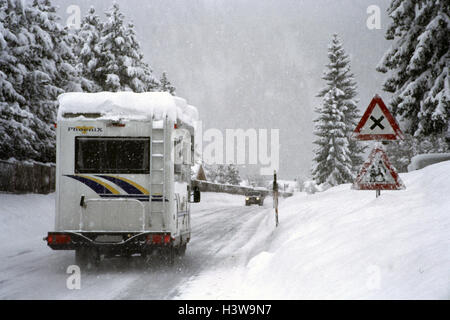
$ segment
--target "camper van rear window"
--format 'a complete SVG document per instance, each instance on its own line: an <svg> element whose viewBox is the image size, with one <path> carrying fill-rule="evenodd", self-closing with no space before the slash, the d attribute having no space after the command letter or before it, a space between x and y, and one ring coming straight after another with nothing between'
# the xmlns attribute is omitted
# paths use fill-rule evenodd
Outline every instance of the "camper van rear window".
<svg viewBox="0 0 450 320"><path fill-rule="evenodd" d="M149 174L150 168L150 138L146 137L75 137L75 173L112 173L135 174Z"/></svg>

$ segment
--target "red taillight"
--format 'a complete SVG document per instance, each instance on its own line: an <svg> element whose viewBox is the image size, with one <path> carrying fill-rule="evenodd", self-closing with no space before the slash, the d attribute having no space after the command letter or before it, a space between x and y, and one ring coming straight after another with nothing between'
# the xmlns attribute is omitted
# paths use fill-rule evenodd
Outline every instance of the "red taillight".
<svg viewBox="0 0 450 320"><path fill-rule="evenodd" d="M160 234L154 234L152 235L148 235L147 238L147 243L158 244L169 244L172 240L170 234L164 234L166 235Z"/></svg>
<svg viewBox="0 0 450 320"><path fill-rule="evenodd" d="M56 130L57 127L57 123L54 123L54 127Z"/></svg>
<svg viewBox="0 0 450 320"><path fill-rule="evenodd" d="M153 242L153 243L158 244L160 244L162 241L162 236L158 234L155 234L155 236L154 234L152 238Z"/></svg>
<svg viewBox="0 0 450 320"><path fill-rule="evenodd" d="M60 234L57 234L53 235L48 235L47 240L49 245L50 244L69 244L71 241L71 239L69 235Z"/></svg>

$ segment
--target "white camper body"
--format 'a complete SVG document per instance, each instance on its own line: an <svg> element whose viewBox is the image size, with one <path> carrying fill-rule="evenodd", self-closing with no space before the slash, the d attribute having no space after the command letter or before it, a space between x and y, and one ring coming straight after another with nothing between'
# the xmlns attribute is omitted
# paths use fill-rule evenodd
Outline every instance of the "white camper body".
<svg viewBox="0 0 450 320"><path fill-rule="evenodd" d="M191 198L190 167L193 162L194 122L197 117L196 108L187 105L186 101L166 93L133 93L129 92L103 93L71 93L60 95L57 127L56 176L56 208L55 231L49 233L46 239L50 247L57 250L76 250L78 260L82 263L90 258L96 260L102 254L107 256L140 254L146 255L156 250L173 255L175 251L183 253L191 236L190 217L190 202ZM200 198L197 192L196 201Z"/></svg>

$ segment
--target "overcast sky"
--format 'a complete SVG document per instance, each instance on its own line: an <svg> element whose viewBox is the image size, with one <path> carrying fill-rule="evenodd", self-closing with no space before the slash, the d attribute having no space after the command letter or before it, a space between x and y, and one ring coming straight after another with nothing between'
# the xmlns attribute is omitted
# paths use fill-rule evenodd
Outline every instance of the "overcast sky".
<svg viewBox="0 0 450 320"><path fill-rule="evenodd" d="M321 101L314 96L324 85L321 75L327 62L327 47L333 33L338 33L351 60L352 71L355 75L358 86L360 108L363 112L374 94L378 93L387 100L387 95L381 89L384 76L374 70L390 43L383 37L389 21L386 12L390 0L167 0L117 0L128 20L134 22L146 60L158 76L165 70L177 89L177 95L185 98L199 109L200 117L204 124L204 130L210 128L227 129L248 128L280 129L280 177L291 179L308 175L311 166L312 152L314 108ZM70 4L80 5L83 15L92 4L103 19L103 12L114 2L110 0L62 0L56 2L64 22L68 15L65 11ZM369 16L366 12L369 5L378 5L381 10L381 29L369 30L365 23Z"/></svg>

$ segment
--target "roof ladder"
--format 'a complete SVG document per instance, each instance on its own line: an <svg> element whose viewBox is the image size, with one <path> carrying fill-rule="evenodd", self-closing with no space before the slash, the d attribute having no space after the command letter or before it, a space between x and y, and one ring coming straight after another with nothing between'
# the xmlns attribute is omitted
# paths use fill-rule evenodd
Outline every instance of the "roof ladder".
<svg viewBox="0 0 450 320"><path fill-rule="evenodd" d="M156 215L160 215L161 219L162 229L165 230L166 195L166 187L165 183L166 179L166 172L165 168L166 160L166 144L163 142L166 140L167 128L167 119L160 121L153 121L152 126L151 153L150 184L150 192L149 203L152 221Z"/></svg>

